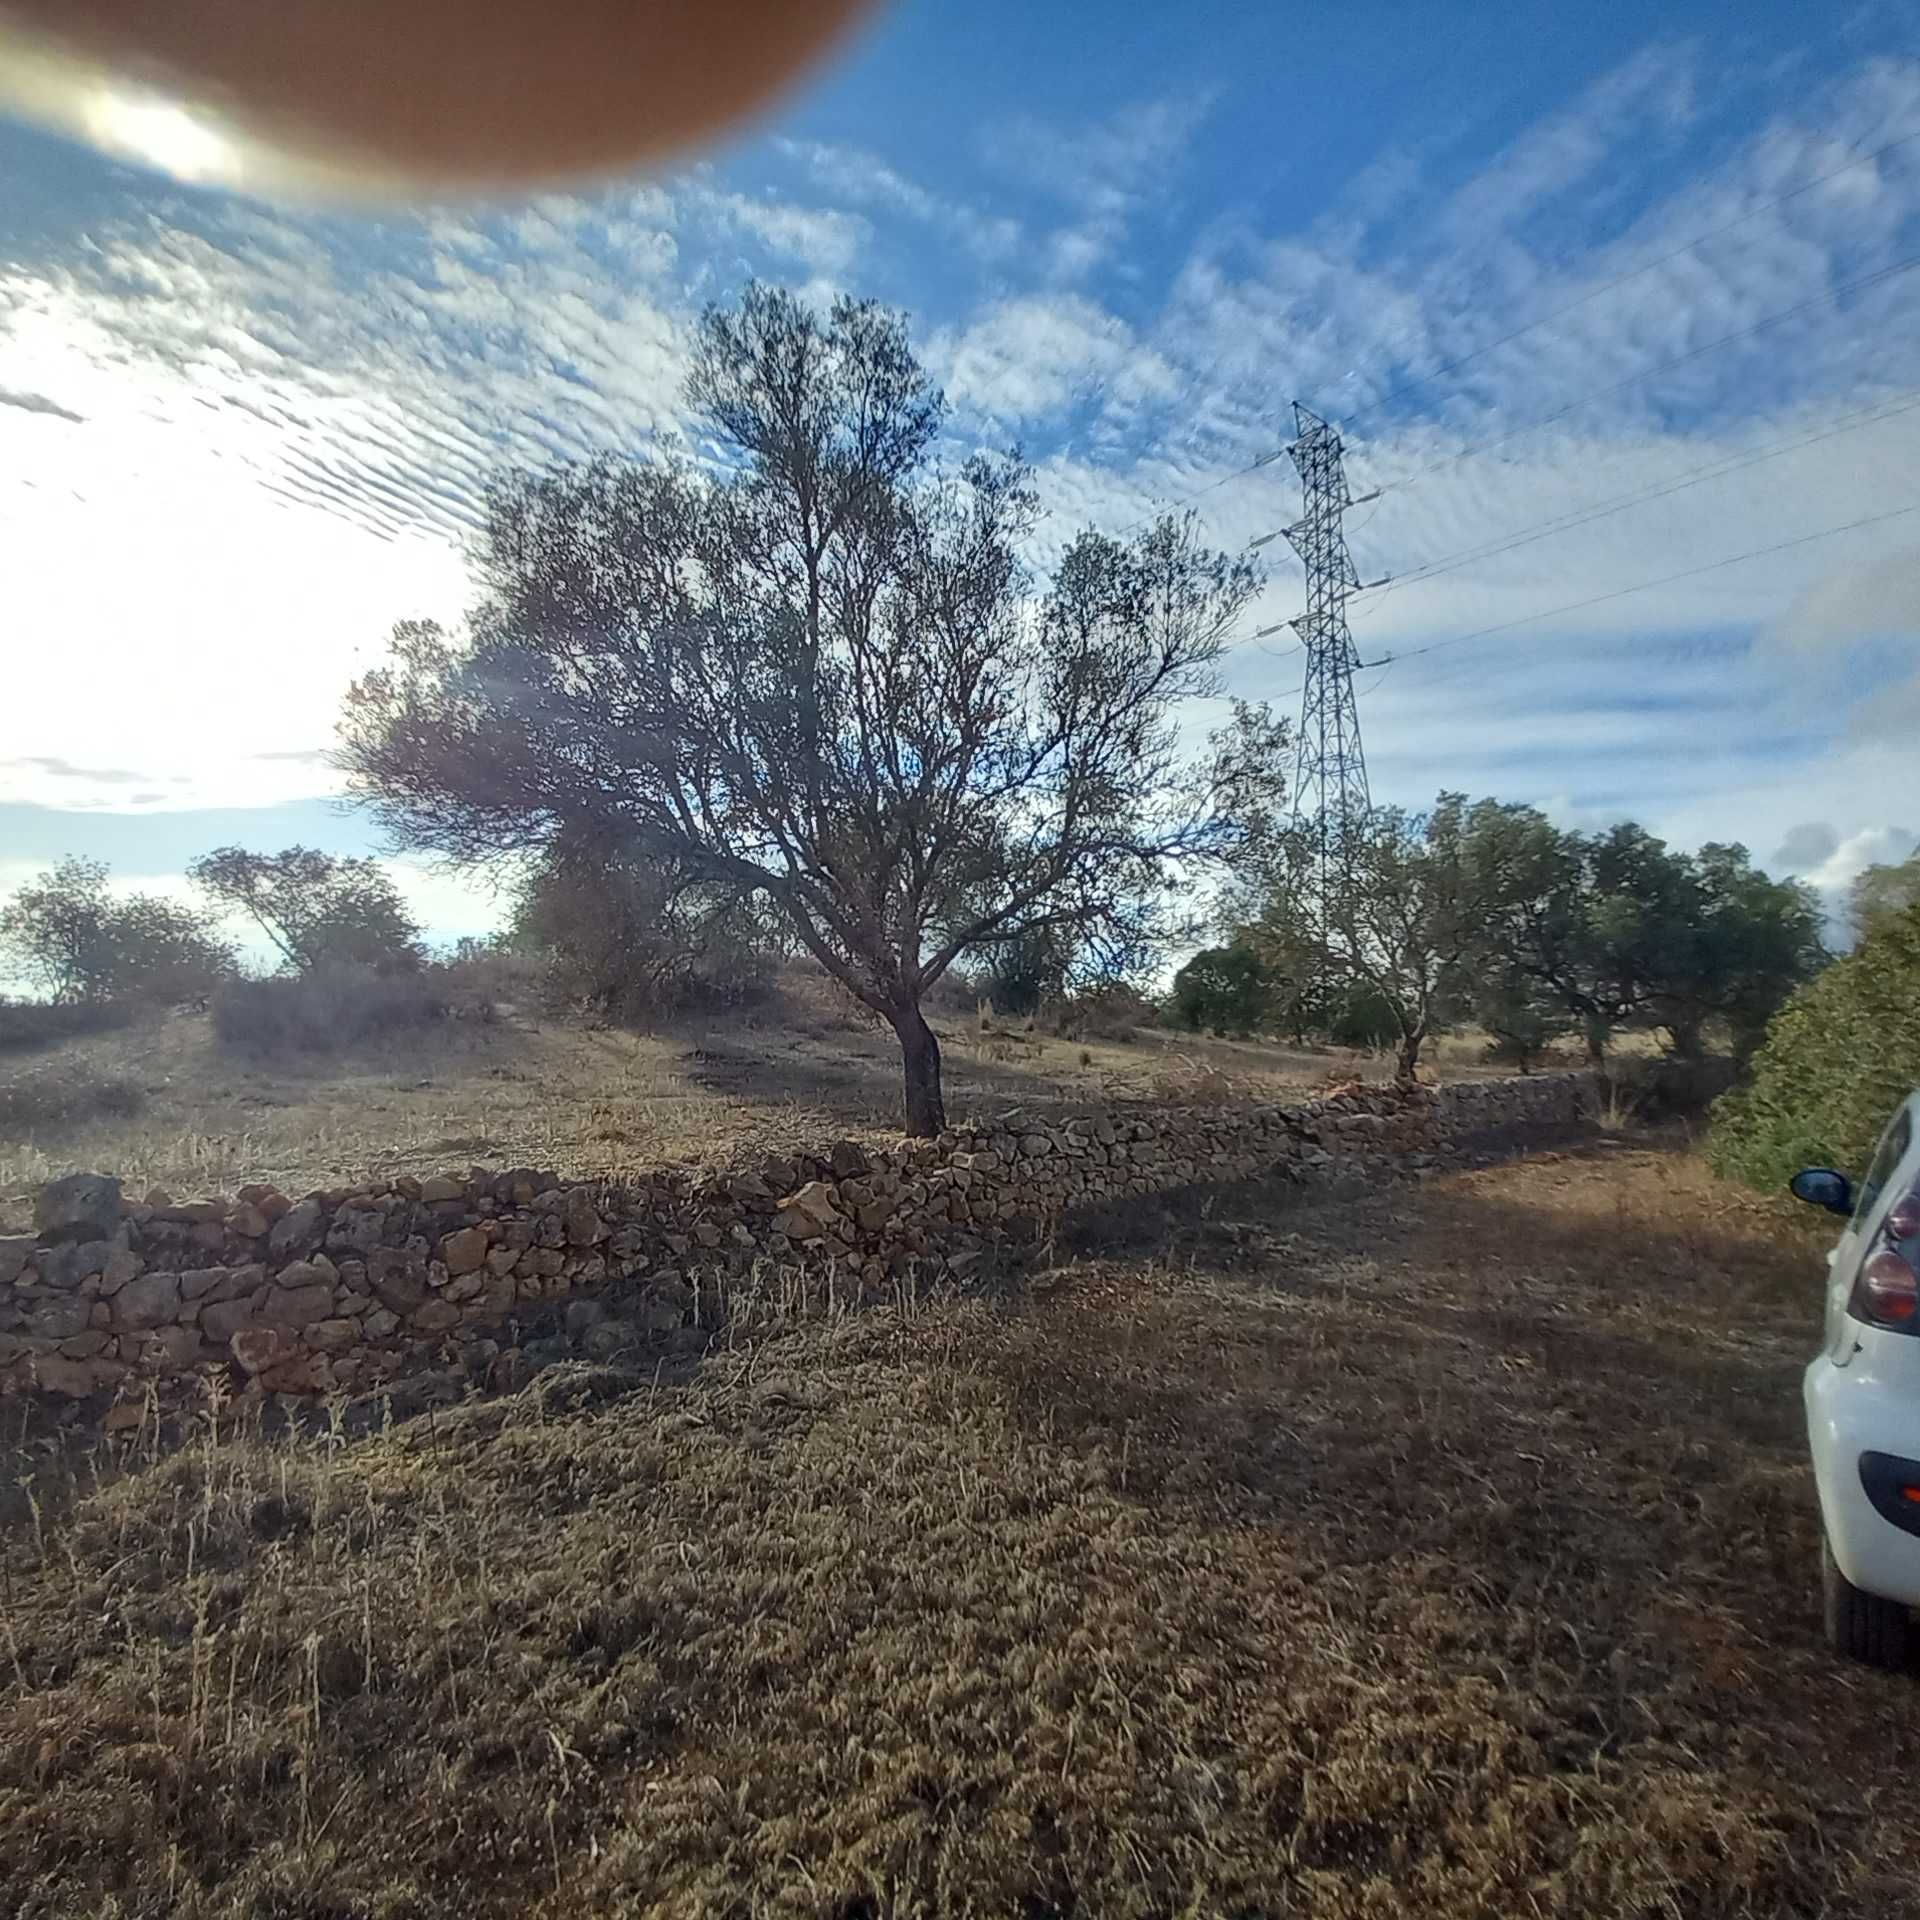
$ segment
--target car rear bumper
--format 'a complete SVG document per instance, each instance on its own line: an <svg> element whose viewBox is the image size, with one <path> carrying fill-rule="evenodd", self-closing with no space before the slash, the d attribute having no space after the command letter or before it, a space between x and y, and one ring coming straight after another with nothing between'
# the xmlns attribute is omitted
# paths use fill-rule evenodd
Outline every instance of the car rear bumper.
<svg viewBox="0 0 1920 1920"><path fill-rule="evenodd" d="M1904 1500L1905 1484L1920 1486L1920 1403L1869 1373L1837 1366L1823 1353L1805 1371L1803 1389L1816 1487L1829 1545L1839 1570L1862 1591L1911 1605L1920 1605L1920 1505Z"/></svg>

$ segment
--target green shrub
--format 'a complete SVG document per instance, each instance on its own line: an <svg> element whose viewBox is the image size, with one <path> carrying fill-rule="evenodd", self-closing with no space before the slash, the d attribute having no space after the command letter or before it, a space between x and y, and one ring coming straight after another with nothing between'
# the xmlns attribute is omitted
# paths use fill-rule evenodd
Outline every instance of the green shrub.
<svg viewBox="0 0 1920 1920"><path fill-rule="evenodd" d="M1370 1050L1397 1045L1401 1037L1399 1023L1392 1004L1385 996L1370 988L1354 988L1334 1007L1329 1024L1329 1038L1335 1046Z"/></svg>
<svg viewBox="0 0 1920 1920"><path fill-rule="evenodd" d="M1920 1082L1920 906L1910 906L1877 920L1856 948L1795 994L1769 1024L1748 1083L1715 1103L1707 1156L1716 1171L1762 1188L1778 1188L1800 1165L1827 1164L1857 1173L1865 1168L1875 1140L1896 1102Z"/></svg>
<svg viewBox="0 0 1920 1920"><path fill-rule="evenodd" d="M388 972L352 962L324 962L308 972L232 982L216 996L212 1009L214 1030L223 1042L258 1053L337 1052L378 1037L440 1018L448 1009L446 986L431 973Z"/></svg>
<svg viewBox="0 0 1920 1920"><path fill-rule="evenodd" d="M1245 943L1202 950L1173 977L1172 1006L1180 1023L1194 1032L1203 1029L1245 1031L1266 1025L1275 999L1275 981L1261 956Z"/></svg>

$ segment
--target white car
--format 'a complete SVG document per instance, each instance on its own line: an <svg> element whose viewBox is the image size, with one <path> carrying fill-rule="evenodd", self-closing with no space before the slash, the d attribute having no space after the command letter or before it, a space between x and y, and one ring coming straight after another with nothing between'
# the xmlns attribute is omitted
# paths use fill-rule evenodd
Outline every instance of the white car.
<svg viewBox="0 0 1920 1920"><path fill-rule="evenodd" d="M1803 1391L1817 1491L1824 1526L1823 1583L1826 1632L1837 1652L1889 1668L1907 1664L1911 1606L1920 1605L1920 1092L1896 1110L1859 1185L1830 1168L1804 1168L1789 1183L1796 1198L1847 1217L1847 1228L1830 1254L1824 1348L1805 1371Z"/></svg>

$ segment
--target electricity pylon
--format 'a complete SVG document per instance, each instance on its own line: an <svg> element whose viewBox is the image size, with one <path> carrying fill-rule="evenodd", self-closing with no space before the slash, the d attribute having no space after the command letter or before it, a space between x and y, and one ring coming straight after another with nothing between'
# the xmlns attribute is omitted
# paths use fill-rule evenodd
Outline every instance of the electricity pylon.
<svg viewBox="0 0 1920 1920"><path fill-rule="evenodd" d="M1306 569L1307 612L1291 621L1307 653L1295 767L1294 820L1313 837L1319 880L1326 887L1345 869L1351 831L1370 809L1369 789L1352 678L1358 662L1346 615L1347 596L1362 587L1344 535L1343 514L1354 503L1344 474L1342 438L1329 422L1295 401L1296 438L1288 449L1302 479L1304 516L1284 532Z"/></svg>

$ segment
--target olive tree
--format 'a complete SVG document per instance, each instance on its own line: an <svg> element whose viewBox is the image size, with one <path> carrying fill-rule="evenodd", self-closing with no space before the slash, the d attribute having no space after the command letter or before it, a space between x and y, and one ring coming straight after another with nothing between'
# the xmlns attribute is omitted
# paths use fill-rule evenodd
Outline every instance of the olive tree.
<svg viewBox="0 0 1920 1920"><path fill-rule="evenodd" d="M1313 831L1292 827L1271 839L1263 863L1264 906L1245 934L1256 947L1267 937L1333 995L1362 995L1387 1010L1397 1039L1397 1076L1412 1082L1426 1038L1451 1019L1463 992L1463 969L1480 930L1482 914L1462 848L1462 796L1442 794L1432 811L1420 816L1395 807L1379 806L1348 823L1331 858L1323 856Z"/></svg>
<svg viewBox="0 0 1920 1920"><path fill-rule="evenodd" d="M58 1004L178 999L202 996L233 972L233 952L201 914L160 895L113 893L105 864L69 857L23 886L0 906L0 959Z"/></svg>
<svg viewBox="0 0 1920 1920"><path fill-rule="evenodd" d="M416 622L397 629L392 661L355 685L343 724L342 764L402 843L476 861L541 849L566 832L605 838L767 902L826 970L893 1027L902 1048L907 1130L928 1135L944 1126L939 1046L920 1009L928 989L963 956L1059 927L1127 946L1151 928L1175 863L1228 849L1234 820L1174 724L1180 703L1214 691L1214 667L1257 582L1250 566L1201 546L1189 521L1163 518L1131 542L1088 531L1068 543L1043 590L1025 564L1038 509L1026 470L1013 459L938 459L943 403L912 354L901 317L845 298L823 316L788 293L753 286L734 310L709 310L698 332L686 397L711 466L603 463L500 483L476 549L484 595L461 635Z"/></svg>
<svg viewBox="0 0 1920 1920"><path fill-rule="evenodd" d="M371 858L333 855L299 845L266 855L232 845L217 849L189 864L188 876L224 909L245 913L260 928L290 971L306 973L327 962L349 962L384 969L409 968L420 963L419 930L389 875Z"/></svg>

